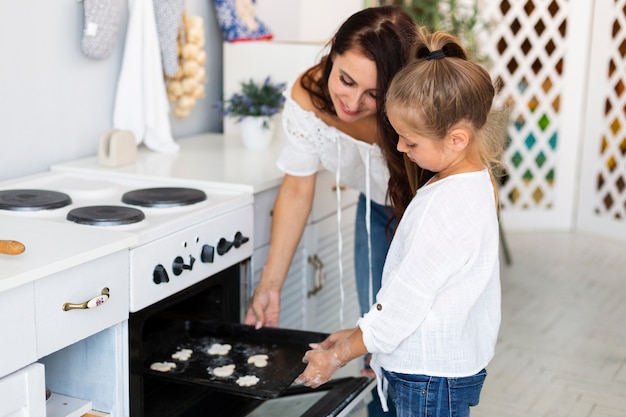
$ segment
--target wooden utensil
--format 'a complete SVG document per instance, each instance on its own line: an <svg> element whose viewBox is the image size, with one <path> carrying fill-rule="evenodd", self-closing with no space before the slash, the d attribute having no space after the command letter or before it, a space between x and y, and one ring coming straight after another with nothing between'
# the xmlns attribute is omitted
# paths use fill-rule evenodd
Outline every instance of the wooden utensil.
<svg viewBox="0 0 626 417"><path fill-rule="evenodd" d="M0 254L15 255L22 254L25 250L25 246L20 242L12 240L0 240Z"/></svg>

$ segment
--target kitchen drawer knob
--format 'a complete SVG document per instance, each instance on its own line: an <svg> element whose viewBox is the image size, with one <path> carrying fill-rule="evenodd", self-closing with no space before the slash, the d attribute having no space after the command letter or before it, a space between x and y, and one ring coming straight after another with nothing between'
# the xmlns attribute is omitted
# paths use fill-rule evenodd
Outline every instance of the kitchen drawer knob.
<svg viewBox="0 0 626 417"><path fill-rule="evenodd" d="M62 307L63 311L67 311L75 309L89 309L98 307L102 305L108 301L109 297L109 288L102 288L101 294L89 300L79 304L68 303L64 303Z"/></svg>

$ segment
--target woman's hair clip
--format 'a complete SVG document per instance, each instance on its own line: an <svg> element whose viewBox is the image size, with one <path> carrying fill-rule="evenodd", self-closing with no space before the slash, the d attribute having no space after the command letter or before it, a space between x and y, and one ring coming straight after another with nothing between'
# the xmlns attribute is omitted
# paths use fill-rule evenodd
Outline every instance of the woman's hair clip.
<svg viewBox="0 0 626 417"><path fill-rule="evenodd" d="M442 59L446 57L446 55L442 49L441 49L430 52L426 57L426 60L434 60L432 59L438 60Z"/></svg>

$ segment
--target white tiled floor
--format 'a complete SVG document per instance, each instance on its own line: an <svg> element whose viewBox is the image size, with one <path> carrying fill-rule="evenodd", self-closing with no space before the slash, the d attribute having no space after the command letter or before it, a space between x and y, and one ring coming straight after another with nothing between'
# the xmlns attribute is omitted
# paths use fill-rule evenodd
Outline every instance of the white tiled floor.
<svg viewBox="0 0 626 417"><path fill-rule="evenodd" d="M586 234L585 233L512 233L507 236L513 259L512 267L502 266L503 319L495 357L488 369L489 374L484 387L480 405L472 412L473 417L593 417L626 416L626 242Z"/></svg>
<svg viewBox="0 0 626 417"><path fill-rule="evenodd" d="M531 232L525 233L508 233L506 237L513 260L512 266L502 265L502 324L495 358L487 369L489 374L486 381L479 406L472 410L472 417L626 417L626 242L580 233Z"/></svg>

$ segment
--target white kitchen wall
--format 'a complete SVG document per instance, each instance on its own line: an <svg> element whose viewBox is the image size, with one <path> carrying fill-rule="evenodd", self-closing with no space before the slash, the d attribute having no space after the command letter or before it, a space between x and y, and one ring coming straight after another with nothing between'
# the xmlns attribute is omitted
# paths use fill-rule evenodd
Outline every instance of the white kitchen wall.
<svg viewBox="0 0 626 417"><path fill-rule="evenodd" d="M22 0L0 2L0 53L2 57L0 68L0 180L46 171L50 165L96 154L100 134L112 126L112 115L117 81L121 65L128 13L125 7L113 54L105 60L93 60L82 54L80 47L84 21L84 3L76 0ZM296 39L318 40L329 37L343 20L362 6L362 0L256 0L257 15L266 23L278 39ZM212 105L222 97L222 38L214 13L213 0L185 0L188 14L203 16L205 23L207 62L206 98L199 101L189 117L182 120L170 117L174 138L200 133L222 131L222 118Z"/></svg>
<svg viewBox="0 0 626 417"><path fill-rule="evenodd" d="M0 53L2 57L0 68L0 180L16 177L46 170L52 164L95 155L100 134L111 127L113 106L118 76L121 64L128 11L124 9L121 29L112 55L104 60L93 60L83 55L80 48L84 18L84 4L75 0L20 0L0 2ZM207 62L207 97L199 102L189 117L181 121L171 116L172 130L175 138L203 132L219 132L222 128L222 118L212 106L221 96L222 72L222 39L214 14L211 0L185 0L188 14L203 16L205 23Z"/></svg>
<svg viewBox="0 0 626 417"><path fill-rule="evenodd" d="M283 41L327 42L345 19L357 11L363 8L363 0L316 0L312 1L300 0L256 0L256 11L259 18L272 29L274 40Z"/></svg>

